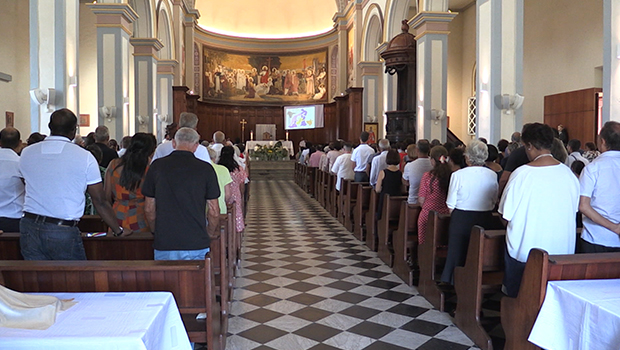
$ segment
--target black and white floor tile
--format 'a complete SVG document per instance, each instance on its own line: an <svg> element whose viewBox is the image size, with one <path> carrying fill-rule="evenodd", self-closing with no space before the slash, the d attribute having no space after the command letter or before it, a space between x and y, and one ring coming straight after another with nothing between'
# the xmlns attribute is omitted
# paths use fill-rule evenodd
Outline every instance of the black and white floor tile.
<svg viewBox="0 0 620 350"><path fill-rule="evenodd" d="M406 285L380 260L317 203L291 181L252 182L242 259L231 308L226 349L231 350L329 350L334 349L357 350L437 349L446 350L477 349L471 340L454 325L450 316L435 309L413 288Z"/></svg>

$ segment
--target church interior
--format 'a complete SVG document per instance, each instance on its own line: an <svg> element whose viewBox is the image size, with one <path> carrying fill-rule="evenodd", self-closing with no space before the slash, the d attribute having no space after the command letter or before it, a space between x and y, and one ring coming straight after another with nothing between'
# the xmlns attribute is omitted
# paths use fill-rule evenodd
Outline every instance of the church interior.
<svg viewBox="0 0 620 350"><path fill-rule="evenodd" d="M79 117L79 134L85 136L101 125L108 127L111 139L119 140L139 132L152 133L162 143L168 124L178 123L181 112L196 113L201 140L212 141L214 132L222 130L233 143L253 141L291 141L294 155L302 141L325 145L340 138L356 144L362 131L374 130L377 139L403 142L406 138L464 142L483 137L494 145L529 123L544 123L555 129L559 123L583 143L594 142L604 122L620 119L620 0L270 0L266 1L154 0L0 0L0 113L5 114L6 124L20 130L23 141L32 132L50 135L48 124L52 111L67 107ZM532 349L511 344L500 321L500 292L477 301L486 320L481 341L455 320L456 295L449 293L439 304L423 296L417 286L399 275L340 218L329 212L329 200L318 188L327 180L296 168L294 180L269 180L269 173L251 176L244 241L232 272L234 284L221 343L208 348L297 350L498 349ZM397 61L395 69L388 69L390 51L409 52L409 66ZM312 118L294 120L303 106ZM411 42L402 47L394 38L400 35ZM467 328L478 327L475 315ZM407 112L404 125L397 112ZM208 337L195 341L198 350Z"/></svg>

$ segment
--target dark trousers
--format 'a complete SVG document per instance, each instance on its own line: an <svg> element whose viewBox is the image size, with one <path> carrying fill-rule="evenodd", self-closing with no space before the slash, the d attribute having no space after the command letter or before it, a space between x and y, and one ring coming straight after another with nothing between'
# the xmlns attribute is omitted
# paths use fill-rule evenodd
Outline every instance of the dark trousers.
<svg viewBox="0 0 620 350"><path fill-rule="evenodd" d="M503 282L503 292L509 297L516 298L518 294L525 267L526 264L515 259L510 256L507 250L505 250L505 272Z"/></svg>
<svg viewBox="0 0 620 350"><path fill-rule="evenodd" d="M369 177L367 173L365 172L355 172L354 181L357 182L369 182Z"/></svg>
<svg viewBox="0 0 620 350"><path fill-rule="evenodd" d="M86 260L86 257L80 231L78 227L61 226L49 223L37 222L34 219L23 217L20 222L20 239L21 253L25 260Z"/></svg>
<svg viewBox="0 0 620 350"><path fill-rule="evenodd" d="M4 231L5 232L19 232L19 228L20 218L10 218L0 217L0 230Z"/></svg>
<svg viewBox="0 0 620 350"><path fill-rule="evenodd" d="M601 245L594 244L587 241L580 237L577 243L578 244L577 251L579 253L595 253L616 252L620 252L620 248L616 247L609 247Z"/></svg>

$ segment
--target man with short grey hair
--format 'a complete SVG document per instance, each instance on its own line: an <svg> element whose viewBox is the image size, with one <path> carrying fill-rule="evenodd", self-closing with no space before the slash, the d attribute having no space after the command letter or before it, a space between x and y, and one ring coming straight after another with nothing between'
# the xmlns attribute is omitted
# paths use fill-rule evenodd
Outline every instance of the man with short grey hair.
<svg viewBox="0 0 620 350"><path fill-rule="evenodd" d="M215 162L218 163L222 148L224 147L225 138L225 134L221 131L217 131L213 134L213 138L214 142L210 147L216 152L216 158Z"/></svg>
<svg viewBox="0 0 620 350"><path fill-rule="evenodd" d="M188 128L196 130L198 122L198 117L193 113L185 112L181 112L179 119L179 128ZM157 147L152 159L153 163L156 159L165 157L171 154L174 150L172 142L163 142ZM202 145L198 145L198 146L194 152L195 157L205 162L212 163L210 158L206 147Z"/></svg>
<svg viewBox="0 0 620 350"><path fill-rule="evenodd" d="M191 128L183 127L178 130L172 142L174 150L171 154L153 162L146 175L141 191L145 196L145 211L147 220L154 233L155 260L203 260L210 247L210 236L214 236L218 230L220 210L218 202L220 191L216 174L212 166L196 158L194 154L199 145L199 134Z"/></svg>
<svg viewBox="0 0 620 350"><path fill-rule="evenodd" d="M385 139L381 139L378 143L380 154L372 158L370 172L370 182L371 186L375 187L377 182L378 176L380 172L387 168L386 157L388 152L391 148L389 140Z"/></svg>
<svg viewBox="0 0 620 350"><path fill-rule="evenodd" d="M108 142L110 137L109 130L106 126L102 125L96 128L94 137L95 139L95 144L102 152L103 156L100 164L99 165L105 168L107 168L110 162L114 159L118 158L118 155L116 151L111 149L108 145Z"/></svg>

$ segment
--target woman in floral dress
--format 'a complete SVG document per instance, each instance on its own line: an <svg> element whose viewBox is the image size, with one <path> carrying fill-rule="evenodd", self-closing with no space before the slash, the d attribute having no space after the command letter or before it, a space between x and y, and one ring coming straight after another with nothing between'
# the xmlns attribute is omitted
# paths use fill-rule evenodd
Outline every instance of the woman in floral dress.
<svg viewBox="0 0 620 350"><path fill-rule="evenodd" d="M226 146L222 148L218 164L225 166L229 171L233 181L231 200L235 202L235 210L236 214L235 219L236 232L243 232L245 227L243 216L243 201L245 189L245 183L248 177L246 172L238 163L234 158L235 152L233 146Z"/></svg>
<svg viewBox="0 0 620 350"><path fill-rule="evenodd" d="M418 236L419 244L424 244L429 212L436 211L441 214L449 214L449 210L446 204L446 199L452 171L449 162L447 150L442 146L436 146L431 149L430 156L433 169L422 176L419 189L418 202L422 208L419 215L418 222Z"/></svg>

